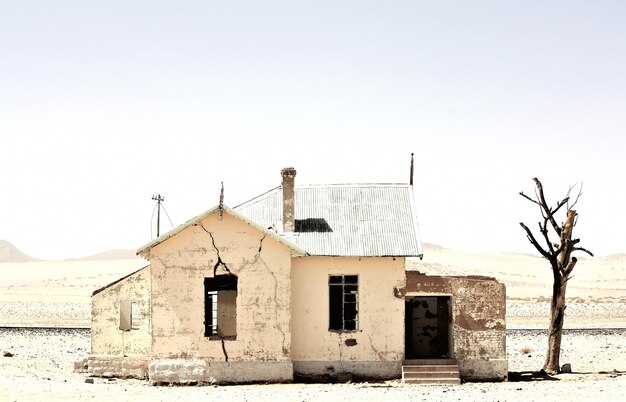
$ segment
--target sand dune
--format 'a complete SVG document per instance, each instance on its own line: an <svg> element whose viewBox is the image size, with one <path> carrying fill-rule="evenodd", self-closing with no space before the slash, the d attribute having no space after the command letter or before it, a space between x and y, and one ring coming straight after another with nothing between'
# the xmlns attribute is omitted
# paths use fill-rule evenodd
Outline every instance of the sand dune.
<svg viewBox="0 0 626 402"><path fill-rule="evenodd" d="M94 291L146 265L147 261L137 258L121 260L36 262L10 263L0 263L0 326L12 325L27 326L55 326L86 327L90 325L90 297Z"/></svg>
<svg viewBox="0 0 626 402"><path fill-rule="evenodd" d="M141 258L136 255L136 251L133 249L118 249L114 250L110 250L89 256L77 258L70 259L69 261L93 261L104 260L108 261L113 260L119 260L136 259Z"/></svg>
<svg viewBox="0 0 626 402"><path fill-rule="evenodd" d="M432 275L480 275L494 277L507 285L507 296L509 300L526 301L530 302L541 301L551 297L552 275L550 267L545 259L527 254L505 253L484 254L465 252L447 249L440 246L424 244L424 260L410 259L409 266L413 269ZM613 255L586 259L580 259L574 271L567 290L568 299L583 302L626 302L626 254Z"/></svg>
<svg viewBox="0 0 626 402"><path fill-rule="evenodd" d="M0 263L0 325L15 325L87 327L90 323L90 295L96 290L146 265L147 261L136 257L124 259L100 259L128 255L128 252L99 253L98 258L63 261L8 262ZM512 328L545 328L549 312L548 305L551 295L551 270L543 258L525 254L507 253L482 254L458 251L425 243L424 260L410 259L407 264L409 268L433 275L477 275L495 277L507 285L507 327ZM581 260L575 269L567 291L568 310L565 325L570 328L591 327L626 327L626 253Z"/></svg>
<svg viewBox="0 0 626 402"><path fill-rule="evenodd" d="M6 240L0 240L0 263L5 262L24 262L39 261L36 258L29 256L22 252L16 247L12 244Z"/></svg>

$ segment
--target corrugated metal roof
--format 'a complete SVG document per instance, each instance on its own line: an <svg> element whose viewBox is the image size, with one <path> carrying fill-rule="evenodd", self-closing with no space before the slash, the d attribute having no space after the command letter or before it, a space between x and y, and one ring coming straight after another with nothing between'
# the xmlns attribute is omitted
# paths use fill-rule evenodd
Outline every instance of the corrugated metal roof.
<svg viewBox="0 0 626 402"><path fill-rule="evenodd" d="M321 185L295 186L295 209L296 227L306 230L308 225L314 230L325 228L330 231L301 231L293 233L282 233L282 188L278 187L233 209L263 227L272 228L292 243L296 244L311 255L336 256L422 256L422 251L415 210L412 186L405 184L340 184L338 185Z"/></svg>

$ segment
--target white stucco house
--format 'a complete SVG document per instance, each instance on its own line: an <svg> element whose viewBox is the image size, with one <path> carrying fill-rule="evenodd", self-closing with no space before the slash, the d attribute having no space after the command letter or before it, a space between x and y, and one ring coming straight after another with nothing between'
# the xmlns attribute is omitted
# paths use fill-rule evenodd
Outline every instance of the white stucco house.
<svg viewBox="0 0 626 402"><path fill-rule="evenodd" d="M404 184L295 185L295 168L283 168L281 185L234 208L219 204L140 248L137 253L150 262L146 267L99 290L92 296L92 352L87 364L91 375L146 378L153 384L284 382L296 380L333 381L347 378L366 379L417 378L410 366L440 364L453 368L440 376L441 382L465 380L504 380L506 375L504 286L491 278L432 277L405 270L406 258L422 256L412 185Z"/></svg>

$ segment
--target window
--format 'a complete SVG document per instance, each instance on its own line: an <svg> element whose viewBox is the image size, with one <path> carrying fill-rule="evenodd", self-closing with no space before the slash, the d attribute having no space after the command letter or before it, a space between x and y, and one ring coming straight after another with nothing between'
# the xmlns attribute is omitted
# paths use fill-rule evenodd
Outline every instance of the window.
<svg viewBox="0 0 626 402"><path fill-rule="evenodd" d="M358 275L341 275L339 276L329 276L329 330L342 331L350 331L358 329Z"/></svg>
<svg viewBox="0 0 626 402"><path fill-rule="evenodd" d="M120 322L119 329L125 331L138 330L140 325L140 304L138 301L122 300L120 303Z"/></svg>
<svg viewBox="0 0 626 402"><path fill-rule="evenodd" d="M217 339L234 339L236 336L236 308L237 286L237 276L233 275L218 275L212 278L204 278L205 314L204 329L205 337L213 337Z"/></svg>

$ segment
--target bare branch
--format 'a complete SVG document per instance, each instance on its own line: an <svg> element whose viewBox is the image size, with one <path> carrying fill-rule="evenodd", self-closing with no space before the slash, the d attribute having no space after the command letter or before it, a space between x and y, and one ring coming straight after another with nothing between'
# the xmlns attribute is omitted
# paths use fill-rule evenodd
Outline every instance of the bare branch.
<svg viewBox="0 0 626 402"><path fill-rule="evenodd" d="M568 281L574 277L575 276L569 276L567 277L562 280L562 284L564 284L568 282Z"/></svg>
<svg viewBox="0 0 626 402"><path fill-rule="evenodd" d="M559 236L561 235L561 229L553 217L556 212L563 204L567 202L567 198L558 203L557 207L553 212L548 206L545 197L542 184L537 177L533 179L539 192L539 200L541 207L548 213L543 217L549 220L552 226Z"/></svg>
<svg viewBox="0 0 626 402"><path fill-rule="evenodd" d="M549 251L551 255L555 255L554 248L552 243L549 238L549 234L547 228L547 220L544 220L544 224L539 223L540 232L541 232L548 247Z"/></svg>
<svg viewBox="0 0 626 402"><path fill-rule="evenodd" d="M533 199L522 192L518 193L523 197L532 202L536 204L541 206L541 205L537 200Z"/></svg>
<svg viewBox="0 0 626 402"><path fill-rule="evenodd" d="M566 197L558 203L555 209L549 214L548 218L552 218L560 208L564 205L569 201L569 197ZM553 225L555 225L557 223L554 221Z"/></svg>
<svg viewBox="0 0 626 402"><path fill-rule="evenodd" d="M573 208L577 203L579 199L583 193L582 192L583 187L583 183L581 183L579 191L577 196L576 197L576 198L571 206L568 203L568 210L573 209ZM568 192L568 199L569 197L569 193L575 186L576 185L572 186Z"/></svg>
<svg viewBox="0 0 626 402"><path fill-rule="evenodd" d="M592 252L584 248L580 247L576 247L572 249L574 250L572 251L580 251L584 252L589 255L593 257L595 255Z"/></svg>
<svg viewBox="0 0 626 402"><path fill-rule="evenodd" d="M527 237L529 240L542 255L545 259L551 260L551 255L541 247L530 230L524 223L520 222L520 224L525 231L526 231Z"/></svg>

